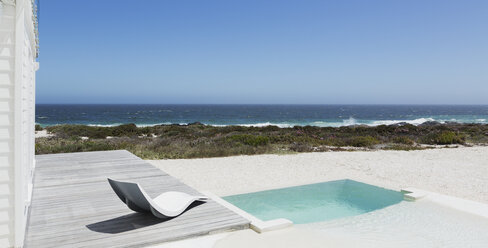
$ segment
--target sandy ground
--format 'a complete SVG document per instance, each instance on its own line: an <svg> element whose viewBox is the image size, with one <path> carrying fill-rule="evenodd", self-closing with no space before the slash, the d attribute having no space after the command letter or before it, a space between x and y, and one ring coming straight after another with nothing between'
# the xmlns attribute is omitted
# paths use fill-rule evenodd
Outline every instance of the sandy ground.
<svg viewBox="0 0 488 248"><path fill-rule="evenodd" d="M39 138L48 137L54 136L46 131L48 130L43 130L41 131L35 131L35 138Z"/></svg>
<svg viewBox="0 0 488 248"><path fill-rule="evenodd" d="M188 184L200 190L208 190L222 196L311 183L347 178L397 190L406 187L414 187L449 195L488 203L488 147L474 147L472 148L454 148L417 151L371 151L312 153L288 155L266 155L203 159L175 160L152 160L151 163ZM302 247L339 247L343 248L362 247L400 247L398 244L373 234L368 240L362 232L334 232L305 229L293 227L262 234L258 234L251 230L246 230L207 236L160 245L156 248L176 248L199 247L205 248L248 247L264 248L281 247L287 248ZM442 241L434 242L427 247L443 247ZM410 239L400 240L405 243L405 247L420 247L409 245ZM420 230L419 233L426 235L426 241L431 237Z"/></svg>
<svg viewBox="0 0 488 248"><path fill-rule="evenodd" d="M283 248L363 248L382 248L399 247L398 245L380 241L373 241L361 239L347 235L340 235L336 234L330 235L326 233L312 230L303 230L292 227L258 234L250 229L243 230L206 236L163 244L154 246L148 248L239 248L274 248L278 247Z"/></svg>
<svg viewBox="0 0 488 248"><path fill-rule="evenodd" d="M488 147L474 147L470 148L452 148L415 151L387 151L310 153L286 155L264 155L201 159L169 160L150 160L152 164L199 190L207 190L221 196L320 182L347 178L387 188L398 190L405 187L414 187L426 190L473 200L488 203Z"/></svg>
<svg viewBox="0 0 488 248"><path fill-rule="evenodd" d="M226 237L217 241L212 248L246 248L250 247L265 248L272 248L276 247L285 248L322 248L326 247L335 248L339 247L344 248L374 248L399 247L398 245L384 242L373 242L348 235L329 235L324 232L320 232L312 230L301 230L293 227L280 230L264 233L257 235L251 230L247 230L233 233Z"/></svg>

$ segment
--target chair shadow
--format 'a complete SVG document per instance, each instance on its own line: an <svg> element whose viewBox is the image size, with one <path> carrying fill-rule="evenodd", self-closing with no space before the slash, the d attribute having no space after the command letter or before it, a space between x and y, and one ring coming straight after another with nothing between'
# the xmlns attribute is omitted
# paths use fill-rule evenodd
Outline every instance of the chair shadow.
<svg viewBox="0 0 488 248"><path fill-rule="evenodd" d="M112 234L116 234L147 227L165 222L177 217L158 218L150 213L138 213L133 213L102 221L86 225L89 230L96 232ZM206 203L199 201L194 201L182 214L199 205Z"/></svg>

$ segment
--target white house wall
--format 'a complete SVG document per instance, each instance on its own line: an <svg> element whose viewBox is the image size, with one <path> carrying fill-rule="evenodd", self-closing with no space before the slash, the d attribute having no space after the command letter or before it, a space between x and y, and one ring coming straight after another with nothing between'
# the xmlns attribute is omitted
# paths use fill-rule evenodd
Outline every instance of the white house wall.
<svg viewBox="0 0 488 248"><path fill-rule="evenodd" d="M30 0L22 0L12 1L0 0L0 247L22 247L24 238L25 228L30 201L32 177L34 165L34 151L35 72L37 68L36 55L36 47L33 22L32 21L32 5Z"/></svg>

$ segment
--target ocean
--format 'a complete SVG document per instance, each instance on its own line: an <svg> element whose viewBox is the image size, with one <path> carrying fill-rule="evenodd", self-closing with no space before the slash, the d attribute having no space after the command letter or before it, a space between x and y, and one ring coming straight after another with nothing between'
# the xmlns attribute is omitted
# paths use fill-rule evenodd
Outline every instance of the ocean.
<svg viewBox="0 0 488 248"><path fill-rule="evenodd" d="M42 126L49 126L63 124L80 124L98 126L111 126L129 123L133 123L139 126L148 126L164 124L185 124L198 122L209 125L222 126L230 125L259 126L275 125L281 127L303 126L308 125L326 127L335 127L362 124L372 126L405 122L417 125L428 121L470 123L488 123L488 105L469 106L465 105L318 105L65 105L37 104L36 109L36 123Z"/></svg>

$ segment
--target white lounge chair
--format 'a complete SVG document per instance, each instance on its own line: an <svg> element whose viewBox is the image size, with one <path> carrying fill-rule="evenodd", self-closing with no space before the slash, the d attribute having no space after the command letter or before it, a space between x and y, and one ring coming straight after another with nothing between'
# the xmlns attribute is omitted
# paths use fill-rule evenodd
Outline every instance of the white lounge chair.
<svg viewBox="0 0 488 248"><path fill-rule="evenodd" d="M127 182L118 181L108 178L109 183L119 198L133 211L146 213L150 212L155 216L159 218L168 218L177 216L181 214L195 201L205 201L209 199L205 196L192 196L182 192L176 192L172 191L163 193L157 197L153 199L149 196L139 184Z"/></svg>

